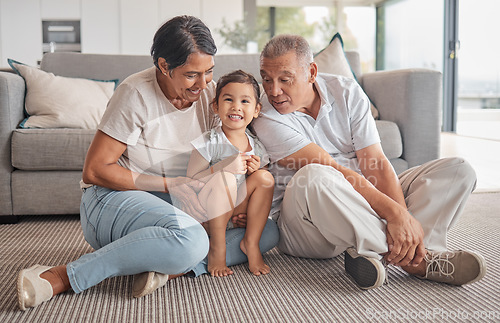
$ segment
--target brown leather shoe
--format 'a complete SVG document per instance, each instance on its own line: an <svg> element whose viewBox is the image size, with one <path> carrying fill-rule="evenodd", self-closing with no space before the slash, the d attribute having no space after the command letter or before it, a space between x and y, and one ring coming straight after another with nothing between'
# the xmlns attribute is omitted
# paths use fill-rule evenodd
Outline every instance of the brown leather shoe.
<svg viewBox="0 0 500 323"><path fill-rule="evenodd" d="M132 296L138 298L144 296L153 292L157 289L163 286L167 283L169 275L155 272L145 272L140 274L134 275L134 279L132 287Z"/></svg>
<svg viewBox="0 0 500 323"><path fill-rule="evenodd" d="M21 270L18 275L17 282L18 302L19 308L23 311L30 307L34 307L52 298L53 294L53 290L51 284L46 280L41 278L40 274L52 268L48 266L35 265L27 269Z"/></svg>
<svg viewBox="0 0 500 323"><path fill-rule="evenodd" d="M443 283L459 286L476 282L483 278L486 272L486 263L484 258L478 253L472 251L458 250L453 251L439 252L428 251L424 259L427 263L426 270L426 275L420 278Z"/></svg>

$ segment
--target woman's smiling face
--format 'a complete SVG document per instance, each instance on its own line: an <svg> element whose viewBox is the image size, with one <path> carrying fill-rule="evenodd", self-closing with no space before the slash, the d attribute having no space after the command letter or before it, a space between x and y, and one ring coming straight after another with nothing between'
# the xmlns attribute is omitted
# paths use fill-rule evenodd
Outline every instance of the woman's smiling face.
<svg viewBox="0 0 500 323"><path fill-rule="evenodd" d="M162 77L166 85L165 89L162 89L169 100L181 100L190 102L194 102L199 99L202 92L212 80L213 76L214 61L213 56L200 52L196 52L189 55L185 64L177 67L170 71L164 59L160 58L158 61L162 71L166 77Z"/></svg>

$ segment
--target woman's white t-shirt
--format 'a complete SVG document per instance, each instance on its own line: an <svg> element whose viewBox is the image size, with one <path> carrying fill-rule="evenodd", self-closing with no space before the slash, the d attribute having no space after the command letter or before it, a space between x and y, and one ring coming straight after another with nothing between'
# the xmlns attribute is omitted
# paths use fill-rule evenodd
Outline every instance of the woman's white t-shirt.
<svg viewBox="0 0 500 323"><path fill-rule="evenodd" d="M98 129L115 139L126 144L127 148L117 162L121 166L141 174L158 175L170 177L185 176L190 155L192 150L191 141L219 124L219 120L210 107L210 103L215 95L215 82L210 82L202 92L201 97L189 107L181 110L175 108L165 96L158 85L156 77L156 67L152 67L130 76L119 85L111 99L100 123Z"/></svg>

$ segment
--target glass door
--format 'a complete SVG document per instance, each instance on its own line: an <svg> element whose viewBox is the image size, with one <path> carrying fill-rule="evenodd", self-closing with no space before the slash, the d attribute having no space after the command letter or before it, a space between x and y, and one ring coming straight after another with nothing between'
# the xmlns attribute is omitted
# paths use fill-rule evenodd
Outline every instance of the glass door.
<svg viewBox="0 0 500 323"><path fill-rule="evenodd" d="M457 59L458 65L458 95L456 132L461 135L496 140L500 141L500 56L500 43L497 37L497 33L500 29L500 21L498 17L500 10L500 0L459 0L459 26L458 30L460 43Z"/></svg>

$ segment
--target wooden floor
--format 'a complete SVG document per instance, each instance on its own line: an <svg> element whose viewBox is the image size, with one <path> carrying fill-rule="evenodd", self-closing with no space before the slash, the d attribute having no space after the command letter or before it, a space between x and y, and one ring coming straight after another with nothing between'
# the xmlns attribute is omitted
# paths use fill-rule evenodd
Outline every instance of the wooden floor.
<svg viewBox="0 0 500 323"><path fill-rule="evenodd" d="M441 135L441 157L463 157L473 166L476 172L478 179L476 190L478 192L487 192L500 191L500 140L492 139L484 139L470 136L466 136L443 132Z"/></svg>

